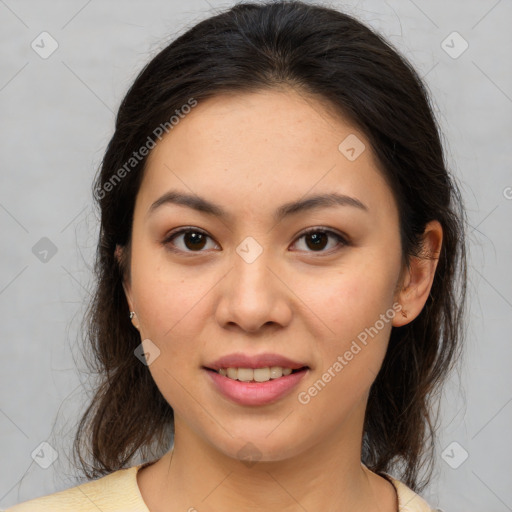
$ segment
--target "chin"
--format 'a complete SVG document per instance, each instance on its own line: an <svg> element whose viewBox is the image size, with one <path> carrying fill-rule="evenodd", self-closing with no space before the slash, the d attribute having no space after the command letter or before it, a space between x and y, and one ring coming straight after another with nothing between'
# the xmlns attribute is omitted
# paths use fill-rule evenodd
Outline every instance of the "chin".
<svg viewBox="0 0 512 512"><path fill-rule="evenodd" d="M249 468L256 462L277 462L289 459L301 452L301 444L289 434L283 432L278 436L275 431L269 436L267 431L263 432L260 430L251 435L251 431L247 428L243 436L237 436L231 437L217 444L217 443L210 441L213 446L227 457L245 462Z"/></svg>

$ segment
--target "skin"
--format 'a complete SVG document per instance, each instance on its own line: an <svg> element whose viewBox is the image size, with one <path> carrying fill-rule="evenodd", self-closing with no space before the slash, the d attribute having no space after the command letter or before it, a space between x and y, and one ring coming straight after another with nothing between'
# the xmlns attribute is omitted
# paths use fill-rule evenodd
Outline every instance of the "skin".
<svg viewBox="0 0 512 512"><path fill-rule="evenodd" d="M213 97L198 104L151 152L135 205L129 271L124 284L130 310L137 312L133 322L143 340L150 339L161 353L148 367L156 383L175 413L175 445L172 451L137 474L141 494L151 512L197 509L203 511L237 510L294 511L347 510L396 511L396 495L392 484L361 466L362 428L369 390L382 363L392 327L406 324L418 316L429 294L438 260L413 258L403 267L397 206L364 135L340 117L332 115L319 101L289 89ZM240 406L216 392L202 366L232 352L256 353L273 352L307 364L311 368L296 389L278 402L262 406ZM308 390L365 329L372 325L397 302L408 317L398 313L307 405L297 401L298 392ZM271 214L283 203L333 191L359 199L368 211L345 205L298 213L276 223ZM147 214L152 203L170 189L196 194L222 206L233 218L222 220L180 205L166 204ZM342 246L332 234L318 250L302 232L310 227L328 228L349 238L349 243ZM162 242L171 231L188 225L207 233L205 244L196 246L182 234L166 245ZM337 148L349 134L355 134L367 147L355 161L349 161ZM435 220L425 227L424 248L433 255L440 253L442 228ZM253 237L264 251L249 265L235 250L247 236ZM237 454L249 441L259 450L259 462L249 466Z"/></svg>

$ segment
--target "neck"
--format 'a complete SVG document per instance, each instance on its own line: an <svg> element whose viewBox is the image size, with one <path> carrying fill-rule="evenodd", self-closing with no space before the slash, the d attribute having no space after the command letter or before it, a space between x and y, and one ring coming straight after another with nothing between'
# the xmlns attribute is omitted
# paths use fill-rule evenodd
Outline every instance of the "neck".
<svg viewBox="0 0 512 512"><path fill-rule="evenodd" d="M363 466L360 461L361 439L349 439L343 432L354 431L353 427L341 429L306 449L298 450L295 455L282 460L260 461L253 463L245 462L226 455L185 427L184 423L175 418L175 437L174 448L155 463L139 473L138 479L143 497L151 511L198 510L208 511L229 510L265 510L269 512L289 512L325 510L349 510L355 512L373 510L394 512L396 508L396 494L391 484Z"/></svg>

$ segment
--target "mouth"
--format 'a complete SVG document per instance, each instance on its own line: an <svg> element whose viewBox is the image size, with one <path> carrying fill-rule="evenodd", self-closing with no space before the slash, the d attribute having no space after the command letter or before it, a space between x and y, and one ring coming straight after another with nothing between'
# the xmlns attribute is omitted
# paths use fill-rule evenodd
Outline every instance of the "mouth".
<svg viewBox="0 0 512 512"><path fill-rule="evenodd" d="M263 406L273 404L283 399L292 392L309 373L309 366L303 366L295 368L283 367L265 367L255 368L233 367L221 367L216 369L203 366L202 369L215 390L224 397L241 406Z"/></svg>
<svg viewBox="0 0 512 512"><path fill-rule="evenodd" d="M262 383L288 376L289 375L306 371L310 369L308 366L303 366L299 368L293 368L277 366L255 368L233 367L220 368L216 369L202 366L205 370L216 373L227 378L243 382L253 382Z"/></svg>

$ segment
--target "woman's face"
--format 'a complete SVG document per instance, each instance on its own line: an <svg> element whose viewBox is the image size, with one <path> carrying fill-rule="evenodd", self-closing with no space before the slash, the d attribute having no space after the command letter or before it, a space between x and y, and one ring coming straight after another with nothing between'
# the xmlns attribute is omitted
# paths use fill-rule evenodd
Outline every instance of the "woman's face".
<svg viewBox="0 0 512 512"><path fill-rule="evenodd" d="M394 316L398 313L396 291L402 267L398 212L391 191L376 166L367 138L343 119L332 117L320 103L292 92L271 92L223 95L200 103L153 148L135 204L129 280L125 288L131 310L136 311L138 328L150 358L149 370L162 394L174 410L177 434L187 431L228 456L241 458L250 450L261 460L283 460L337 435L359 440L368 393L384 358ZM285 357L308 369L264 383L242 383L208 370L219 358L234 354L255 357L265 353ZM268 379L267 370L237 374L243 379ZM236 366L293 366L274 364L270 360L251 360ZM189 206L177 201L161 199L171 192L190 197ZM201 202L217 205L214 214L190 206ZM336 194L342 199L309 202L313 197ZM297 202L305 205L297 208L286 206ZM172 235L184 227L188 232Z"/></svg>

